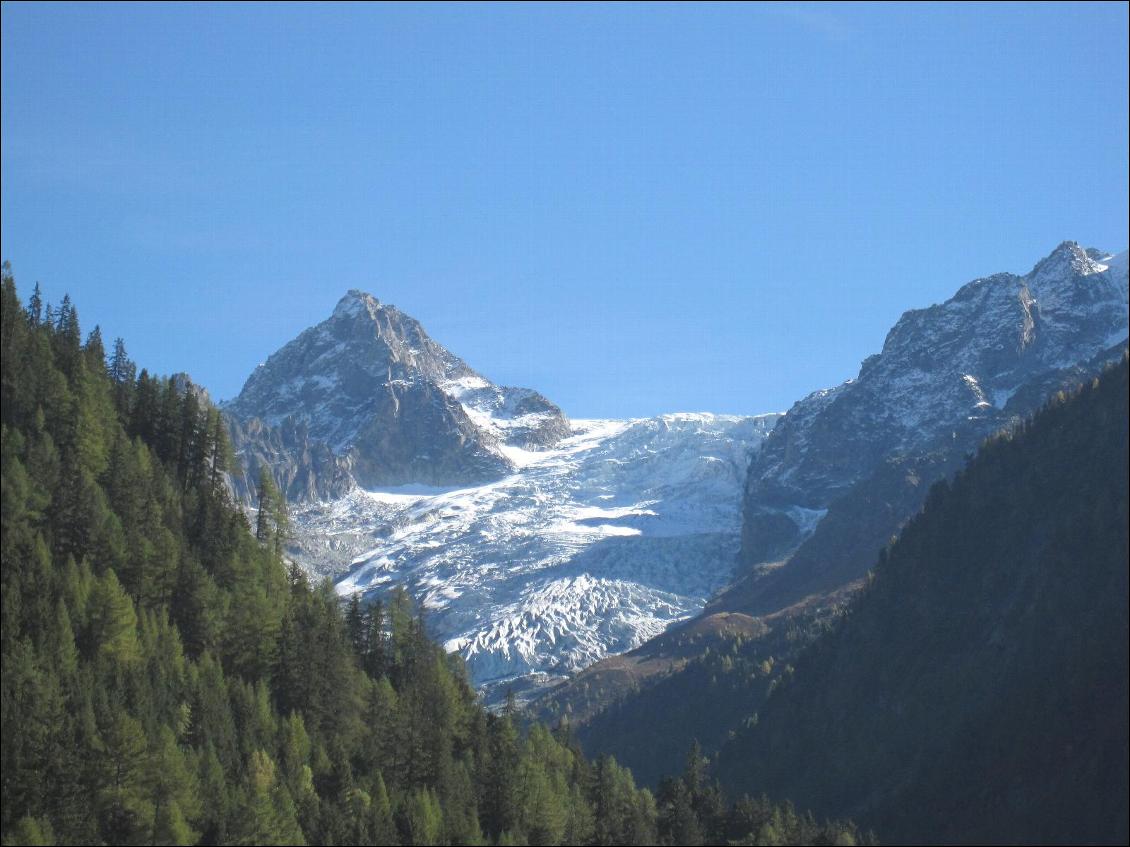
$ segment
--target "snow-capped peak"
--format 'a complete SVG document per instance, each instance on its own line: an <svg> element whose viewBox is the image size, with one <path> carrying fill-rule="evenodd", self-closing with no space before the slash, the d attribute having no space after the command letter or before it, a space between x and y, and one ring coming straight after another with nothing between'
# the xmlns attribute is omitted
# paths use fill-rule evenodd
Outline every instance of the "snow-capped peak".
<svg viewBox="0 0 1130 847"><path fill-rule="evenodd" d="M1064 240L1025 276L1002 273L969 282L945 303L906 312L888 334L881 353L865 359L857 379L801 400L790 410L753 461L746 490L744 556L749 565L781 560L804 542L806 536L787 513L793 508L824 509L856 489L867 494L866 484L889 462L935 453L960 456L976 447L982 438L1039 407L1051 392L1097 371L1119 351L1128 334L1126 259ZM786 581L789 570L778 568L773 579Z"/></svg>
<svg viewBox="0 0 1130 847"><path fill-rule="evenodd" d="M1029 279L1036 280L1051 278L1062 280L1071 276L1087 276L1105 271L1108 267L1094 257L1102 251L1084 249L1075 241L1064 241L1049 255L1037 263L1029 275Z"/></svg>
<svg viewBox="0 0 1130 847"><path fill-rule="evenodd" d="M346 463L354 480L363 486L415 483L443 485L496 479L515 467L503 447L546 447L568 434L568 424L559 408L534 391L494 385L429 337L417 320L368 293L357 289L349 291L338 303L330 317L291 340L251 374L239 396L225 407L230 416L242 422L257 419L271 430L291 423Z"/></svg>

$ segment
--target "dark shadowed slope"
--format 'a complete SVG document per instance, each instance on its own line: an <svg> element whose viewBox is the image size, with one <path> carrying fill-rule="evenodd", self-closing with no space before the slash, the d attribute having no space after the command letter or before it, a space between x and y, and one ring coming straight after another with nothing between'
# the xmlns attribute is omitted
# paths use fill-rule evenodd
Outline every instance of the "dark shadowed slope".
<svg viewBox="0 0 1130 847"><path fill-rule="evenodd" d="M1127 364L1126 360L1067 400L1062 395L1013 435L995 438L951 484L940 483L878 567L872 583L840 626L804 656L791 679L770 698L756 723L723 748L717 771L729 788L783 795L825 814L851 814L889 841L1118 843L1127 841L1127 436Z"/></svg>

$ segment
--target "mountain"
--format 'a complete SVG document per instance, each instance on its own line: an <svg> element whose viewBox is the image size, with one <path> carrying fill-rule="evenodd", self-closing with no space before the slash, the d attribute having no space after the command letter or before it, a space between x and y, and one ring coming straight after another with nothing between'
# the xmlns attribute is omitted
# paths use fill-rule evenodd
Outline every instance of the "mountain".
<svg viewBox="0 0 1130 847"><path fill-rule="evenodd" d="M392 591L383 606L344 608L328 584L314 585L282 558L286 525L277 493L267 484L253 533L224 480L230 455L220 414L188 376L153 377L130 361L119 338L108 367L98 328L83 341L72 301L44 309L37 286L25 311L5 262L0 285L0 577L3 611L0 621L0 844L688 844L688 831L721 842L750 843L770 832L776 844L860 843L860 834L850 822L819 823L789 805L742 798L729 805L702 778L702 763L694 759L666 797L637 789L631 773L609 758L588 762L568 736L484 710L459 661L430 640L405 591Z"/></svg>
<svg viewBox="0 0 1130 847"><path fill-rule="evenodd" d="M496 386L430 338L417 320L361 291L353 290L342 298L329 318L299 335L252 372L238 397L223 406L232 424L233 444L253 480L262 462L272 468L280 485L294 501L343 494L355 483L363 487L417 483L436 485L466 484L501 478L516 468L507 451L511 448L535 449L550 446L569 434L568 422L560 409L533 390Z"/></svg>
<svg viewBox="0 0 1130 847"><path fill-rule="evenodd" d="M375 599L395 585L407 585L428 612L430 632L464 657L474 682L498 696L577 671L611 652L626 651L701 610L705 601L731 582L739 544L741 484L752 453L778 418L680 414L628 421L568 421L558 408L533 390L495 386L429 337L416 320L362 292L351 291L339 302L330 318L302 333L255 370L236 399L224 406L234 447L244 471L233 483L242 501L253 506L259 466L266 466L292 503L293 557L311 572L338 576L338 593Z"/></svg>
<svg viewBox="0 0 1130 847"><path fill-rule="evenodd" d="M394 584L407 584L429 612L433 633L467 660L474 681L494 694L559 680L612 654L628 651L703 610L764 616L807 604L862 579L880 548L920 506L931 483L956 471L983 437L1029 413L1053 392L1098 372L1127 335L1127 260L1065 242L1026 276L1000 274L970 283L944 304L906 313L856 379L798 402L783 419L679 415L636 421L568 421L535 391L495 387L429 338L417 321L361 292L348 293L328 320L302 334L259 367L229 406L234 443L254 479L254 465L266 462L296 505L294 558L315 572L337 575L339 592L375 598ZM741 577L733 586L738 551Z"/></svg>
<svg viewBox="0 0 1130 847"><path fill-rule="evenodd" d="M865 575L876 553L920 505L931 483L955 470L986 436L1032 413L1055 391L1077 384L1119 357L1128 334L1127 253L1115 257L1065 241L1024 276L1003 273L969 282L945 303L905 313L887 335L881 352L864 361L857 377L835 388L815 392L794 405L752 461L744 492L742 558L748 577L711 607L762 615L788 606L808 595L831 590Z"/></svg>
<svg viewBox="0 0 1130 847"><path fill-rule="evenodd" d="M884 555L869 586L839 626L804 655L752 722L723 747L716 770L728 787L787 796L822 813L852 814L891 841L906 843L1127 843L1128 728L1128 363L1123 361L1070 397L1060 395L1031 422L989 441L955 480L934 485L923 509Z"/></svg>
<svg viewBox="0 0 1130 847"><path fill-rule="evenodd" d="M683 623L625 655L607 658L539 698L535 710L546 719L570 718L586 748L611 753L647 781L672 770L694 735L709 755L750 717L806 644L840 613L849 594L862 585L879 552L922 505L932 484L960 470L984 437L1015 424L1062 388L1074 388L1120 357L1128 334L1126 253L1114 258L1065 242L1026 276L1000 274L967 284L945 303L906 313L889 333L881 353L866 359L857 378L835 388L815 393L793 405L754 455L744 489L741 578L709 602L700 617Z"/></svg>
<svg viewBox="0 0 1130 847"><path fill-rule="evenodd" d="M503 479L481 485L438 489L417 485L353 491L345 498L300 506L292 514L298 540L294 556L309 567L331 573L352 567L338 582L338 592L376 597L395 584L406 584L428 610L430 630L465 659L474 681L497 692L560 678L606 656L636 647L674 622L699 613L707 599L730 582L739 546L741 484L750 456L778 418L682 414L630 421L575 421L573 434L550 450L509 452L519 469Z"/></svg>

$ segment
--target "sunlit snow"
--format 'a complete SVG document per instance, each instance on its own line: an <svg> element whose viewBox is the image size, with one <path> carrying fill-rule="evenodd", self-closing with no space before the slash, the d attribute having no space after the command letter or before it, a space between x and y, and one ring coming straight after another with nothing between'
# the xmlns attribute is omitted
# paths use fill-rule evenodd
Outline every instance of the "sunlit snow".
<svg viewBox="0 0 1130 847"><path fill-rule="evenodd" d="M633 421L573 420L573 434L549 451L502 447L517 469L511 476L483 485L446 489L415 485L369 491L356 490L340 500L306 506L295 513L300 560L317 571L345 572L336 585L341 596L378 593L398 584L407 585L426 607L432 634L465 657L475 683L484 685L560 677L613 653L631 649L699 610L731 578L739 546L741 489L750 457L779 416L739 417L683 413Z"/></svg>

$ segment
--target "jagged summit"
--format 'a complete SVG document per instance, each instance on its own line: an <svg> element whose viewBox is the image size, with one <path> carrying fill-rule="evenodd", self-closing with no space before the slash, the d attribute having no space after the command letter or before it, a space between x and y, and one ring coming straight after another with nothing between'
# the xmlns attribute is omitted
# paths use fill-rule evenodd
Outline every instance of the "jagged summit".
<svg viewBox="0 0 1130 847"><path fill-rule="evenodd" d="M741 608L764 614L776 605L860 577L873 562L876 552L918 506L931 481L952 470L988 435L1031 413L1058 389L1082 380L1122 354L1129 326L1126 260L1065 240L1024 276L1002 273L972 281L944 303L906 312L889 332L880 353L865 359L857 378L835 388L814 393L793 406L753 460L746 488L743 533L743 559L753 574ZM845 563L838 571L832 561Z"/></svg>
<svg viewBox="0 0 1130 847"><path fill-rule="evenodd" d="M377 297L359 289L350 289L338 302L333 313L333 317L348 317L360 314L366 310L372 316L375 310L379 309L382 305Z"/></svg>
<svg viewBox="0 0 1130 847"><path fill-rule="evenodd" d="M261 431L287 429L296 434L292 447L304 456L312 445L320 445L335 457L334 493L338 493L343 472L364 487L410 483L442 485L497 479L514 468L505 448L537 448L549 446L569 433L568 423L560 409L533 390L497 386L429 337L417 320L366 292L352 289L339 301L331 316L286 344L250 375L238 397L225 406L225 411L246 431L235 436L250 436L248 426ZM305 483L297 495L313 494Z"/></svg>
<svg viewBox="0 0 1130 847"><path fill-rule="evenodd" d="M1084 248L1074 241L1064 241L1059 245L1046 257L1038 262L1028 276L1029 280L1045 279L1064 280L1074 276L1088 276L1105 271L1108 266L1100 261L1102 257L1109 255L1095 248Z"/></svg>

